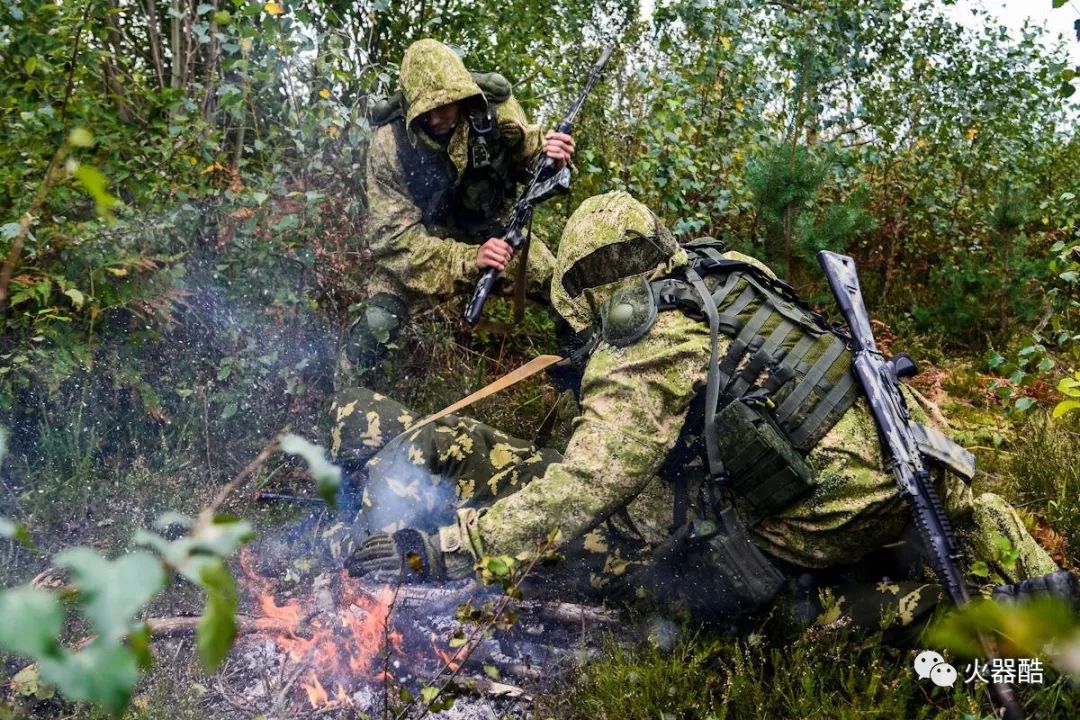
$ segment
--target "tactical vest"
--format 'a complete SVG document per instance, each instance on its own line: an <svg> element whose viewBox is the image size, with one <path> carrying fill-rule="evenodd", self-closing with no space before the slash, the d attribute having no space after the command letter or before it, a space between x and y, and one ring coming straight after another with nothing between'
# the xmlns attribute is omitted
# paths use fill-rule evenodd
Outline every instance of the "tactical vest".
<svg viewBox="0 0 1080 720"><path fill-rule="evenodd" d="M372 123L377 126L390 125L394 131L399 161L405 172L405 181L410 197L422 213L422 221L427 226L444 226L458 239L468 242L481 242L501 232L501 216L508 196L516 190L513 149L497 123L497 106L511 98L511 86L504 77L496 73L470 73L483 92L484 102L466 104L462 117L468 124L468 163L459 180L454 164L446 153L432 151L414 145L405 122L407 107L401 92L376 103L372 110Z"/></svg>
<svg viewBox="0 0 1080 720"><path fill-rule="evenodd" d="M658 312L677 310L697 320L708 321L714 338L705 401L705 437L710 475L721 480L750 524L791 505L811 488L812 471L803 459L853 404L859 392L845 338L797 297L791 287L747 262L725 258L717 240L685 245L691 263L671 276L618 292L601 312L601 336L611 345L624 346L637 341L652 327ZM722 357L716 349L720 333L731 339Z"/></svg>

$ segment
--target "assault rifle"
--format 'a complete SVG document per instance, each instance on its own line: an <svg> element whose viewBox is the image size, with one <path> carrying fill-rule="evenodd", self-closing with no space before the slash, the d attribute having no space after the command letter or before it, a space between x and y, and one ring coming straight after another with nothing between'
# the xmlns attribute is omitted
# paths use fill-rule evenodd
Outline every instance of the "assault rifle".
<svg viewBox="0 0 1080 720"><path fill-rule="evenodd" d="M888 361L877 348L852 257L821 250L818 258L849 329L855 372L867 399L901 495L909 506L930 564L955 606L962 606L970 600L959 563L961 556L954 534L928 470L920 436L925 437L926 429L911 421L906 402L900 390L900 378L914 375L917 371L909 356L900 354ZM990 682L989 687L996 702L1004 709L1006 720L1023 720L1024 713L1010 684ZM980 634L979 640L988 659L996 655L991 639Z"/></svg>
<svg viewBox="0 0 1080 720"><path fill-rule="evenodd" d="M556 161L542 154L535 163L531 178L518 200L512 213L504 228L503 240L510 245L512 255L528 243L533 212L536 205L557 194L566 193L570 184L570 170L566 167L552 174ZM614 43L606 47L590 72L584 87L557 128L559 133L572 134L573 123L614 49ZM478 322L484 304L494 285L499 272L493 268L485 268L465 309L465 318L472 326Z"/></svg>

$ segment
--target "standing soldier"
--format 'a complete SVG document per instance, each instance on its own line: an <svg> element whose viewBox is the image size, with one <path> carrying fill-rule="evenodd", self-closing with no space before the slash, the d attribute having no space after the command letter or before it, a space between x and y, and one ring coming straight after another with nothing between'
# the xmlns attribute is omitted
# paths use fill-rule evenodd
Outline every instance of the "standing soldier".
<svg viewBox="0 0 1080 720"><path fill-rule="evenodd" d="M466 575L481 554L516 556L559 529L574 586L623 597L648 596L721 621L748 615L771 601L788 577L814 573L838 585L824 619L845 615L873 625L886 616L907 626L941 599L940 585L885 581L844 590L845 576L829 577L839 568L856 566L875 550L898 545L913 520L884 462L876 428L852 370L852 357L845 340L812 315L761 263L709 243L680 247L651 211L624 192L587 199L566 223L552 282L552 305L577 330L594 329L581 386L581 412L564 455L539 450L469 419L453 416L413 429L416 417L397 404L358 388L337 400L333 448L341 462L369 460L359 524L361 535L371 533L351 558L350 571L396 578L402 573L434 579ZM1040 589L1075 597L1075 583L1032 538L1014 509L995 494L974 495L968 485L974 467L966 453L938 433L927 431L937 464L937 483L969 558L984 559L1005 584L997 592L1016 595ZM720 378L721 410L710 420L703 401L714 376ZM1016 556L1006 563L994 549L1004 537ZM719 319L717 336L703 319L714 313ZM719 447L706 451L710 429Z"/></svg>
<svg viewBox="0 0 1080 720"><path fill-rule="evenodd" d="M372 120L377 126L370 145L367 169L368 224L367 234L375 265L363 314L354 322L346 350L350 362L370 364L376 348L398 334L411 313L424 303L454 295L457 282L475 284L482 269L493 268L501 272L514 269L510 246L499 238L501 224L516 195L516 185L526 177L528 167L542 151L562 169L575 150L571 136L551 131L542 139L539 126L529 124L506 79L496 73L470 73L456 53L433 39L415 41L406 51L400 66L400 92L376 106ZM551 277L554 256L538 241L528 254L527 279L541 285Z"/></svg>

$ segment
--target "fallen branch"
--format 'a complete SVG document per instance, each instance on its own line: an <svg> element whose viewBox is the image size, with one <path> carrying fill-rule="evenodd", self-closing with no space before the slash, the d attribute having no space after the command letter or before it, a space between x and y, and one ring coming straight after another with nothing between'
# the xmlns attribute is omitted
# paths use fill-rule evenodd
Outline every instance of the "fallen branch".
<svg viewBox="0 0 1080 720"><path fill-rule="evenodd" d="M283 436L290 430L288 424L271 440L266 444L257 456L234 477L231 481L221 488L210 504L200 513L198 522L192 532L193 537L200 529L213 521L213 516L228 497L239 485L265 463L277 449Z"/></svg>

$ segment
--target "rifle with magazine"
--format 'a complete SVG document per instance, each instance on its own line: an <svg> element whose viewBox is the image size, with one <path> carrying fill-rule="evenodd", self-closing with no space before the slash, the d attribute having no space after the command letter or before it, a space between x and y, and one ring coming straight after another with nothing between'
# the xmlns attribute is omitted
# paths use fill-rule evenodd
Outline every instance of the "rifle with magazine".
<svg viewBox="0 0 1080 720"><path fill-rule="evenodd" d="M850 332L854 370L867 399L901 495L911 509L917 529L929 561L953 603L958 606L968 603L970 599L959 562L962 557L942 503L927 467L927 457L933 458L966 475L974 470L974 460L967 451L931 429L911 421L906 402L900 390L900 378L916 375L917 369L909 356L901 354L887 360L877 348L852 257L821 251L818 257ZM1004 709L1006 720L1023 720L1024 713L1010 684L990 682L989 687L994 700ZM991 640L980 634L980 641L988 658L996 654Z"/></svg>
<svg viewBox="0 0 1080 720"><path fill-rule="evenodd" d="M512 248L512 254L527 248L533 213L535 206L553 196L568 191L570 182L570 171L567 166L552 174L555 160L543 155L536 162L530 179L505 226L502 239ZM601 72L614 50L614 43L607 46L590 72L584 88L571 106L566 115L556 128L559 133L572 134L573 123L585 100L598 80ZM484 270L466 307L464 317L472 326L479 320L483 306L494 285L499 271L489 267Z"/></svg>

